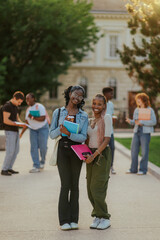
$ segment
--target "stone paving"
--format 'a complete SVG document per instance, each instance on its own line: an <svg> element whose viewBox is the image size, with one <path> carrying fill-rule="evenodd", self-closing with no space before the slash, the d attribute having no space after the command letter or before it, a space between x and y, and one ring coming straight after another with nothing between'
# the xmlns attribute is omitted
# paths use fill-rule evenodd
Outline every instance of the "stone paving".
<svg viewBox="0 0 160 240"><path fill-rule="evenodd" d="M49 138L47 159L45 169L41 173L30 174L29 171L32 167L32 163L29 150L29 137L27 131L21 140L20 152L17 158L14 169L20 171L20 174L9 177L0 175L0 240L63 240L91 240L95 239L108 240L160 240L160 181L149 173L144 176L130 175L124 174L130 165L130 161L128 157L116 149L115 156L115 165L116 175L111 175L108 191L107 198L108 207L111 214L111 227L106 230L90 230L89 226L92 221L90 214L91 210L91 206L87 198L85 172L85 163L83 166L80 181L80 207L79 230L64 232L60 230L58 223L57 208L60 185L58 173L56 167L51 167L48 162L52 152L52 142ZM0 167L2 164L5 152L1 150L0 155Z"/></svg>

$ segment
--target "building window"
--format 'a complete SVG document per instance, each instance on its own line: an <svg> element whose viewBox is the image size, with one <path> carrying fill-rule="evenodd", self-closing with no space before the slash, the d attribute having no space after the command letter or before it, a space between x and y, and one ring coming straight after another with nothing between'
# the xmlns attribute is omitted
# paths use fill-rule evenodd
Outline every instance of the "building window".
<svg viewBox="0 0 160 240"><path fill-rule="evenodd" d="M116 99L117 97L117 80L114 78L110 78L109 83L109 87L112 87L114 92L113 99Z"/></svg>
<svg viewBox="0 0 160 240"><path fill-rule="evenodd" d="M83 87L85 91L85 95L84 98L87 98L88 96L88 79L85 77L81 77L78 82L79 85Z"/></svg>
<svg viewBox="0 0 160 240"><path fill-rule="evenodd" d="M110 35L109 38L109 57L114 58L118 57L117 56L117 52L116 52L118 48L118 36L116 35Z"/></svg>
<svg viewBox="0 0 160 240"><path fill-rule="evenodd" d="M55 80L53 80L53 84L50 88L49 93L49 98L52 99L53 98L57 98L58 96L58 84L59 86L58 81L57 79Z"/></svg>

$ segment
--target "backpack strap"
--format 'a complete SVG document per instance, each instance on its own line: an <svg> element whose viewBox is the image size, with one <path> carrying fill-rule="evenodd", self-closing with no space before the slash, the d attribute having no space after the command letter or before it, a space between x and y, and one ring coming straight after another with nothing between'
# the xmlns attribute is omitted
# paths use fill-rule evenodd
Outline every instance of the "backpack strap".
<svg viewBox="0 0 160 240"><path fill-rule="evenodd" d="M57 124L57 128L58 126L59 120L61 108L59 108L58 111Z"/></svg>

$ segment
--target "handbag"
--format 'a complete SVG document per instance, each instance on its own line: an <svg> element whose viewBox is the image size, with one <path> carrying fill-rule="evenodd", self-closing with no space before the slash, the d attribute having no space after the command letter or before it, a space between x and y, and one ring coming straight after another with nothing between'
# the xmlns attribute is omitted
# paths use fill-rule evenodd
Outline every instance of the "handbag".
<svg viewBox="0 0 160 240"><path fill-rule="evenodd" d="M57 164L57 155L58 149L59 141L62 137L59 135L58 137L53 140L54 141L53 144L53 152L51 157L49 163L51 166L56 166Z"/></svg>
<svg viewBox="0 0 160 240"><path fill-rule="evenodd" d="M51 166L56 166L57 164L57 156L58 150L59 140L63 137L60 135L58 136L53 141L53 150L49 163ZM57 128L58 126L59 118L61 109L59 108L57 120Z"/></svg>

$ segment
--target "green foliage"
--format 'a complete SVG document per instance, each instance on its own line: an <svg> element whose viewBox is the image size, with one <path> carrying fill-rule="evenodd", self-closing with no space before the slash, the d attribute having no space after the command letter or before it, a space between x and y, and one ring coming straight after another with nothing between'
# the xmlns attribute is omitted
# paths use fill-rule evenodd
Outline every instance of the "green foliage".
<svg viewBox="0 0 160 240"><path fill-rule="evenodd" d="M67 70L73 63L81 61L88 51L92 50L92 47L98 40L97 34L99 30L95 24L94 19L90 12L92 4L88 4L86 0L12 0L0 1L0 46L0 59L7 59L5 63L6 71L5 75L3 75L3 90L5 98L2 98L3 101L11 97L14 91L20 90L26 93L30 91L37 93L40 95L46 90L53 86L55 81L52 79L56 79L59 74L66 73Z"/></svg>
<svg viewBox="0 0 160 240"><path fill-rule="evenodd" d="M121 60L126 67L126 71L127 70L130 77L137 80L137 82L141 85L143 90L150 96L153 101L160 92L160 0L130 0L130 2L127 6L128 11L131 16L131 18L128 23L128 27L129 27L132 34L140 33L142 38L141 39L141 43L137 44L133 37L132 48L128 47L129 46L124 45L123 51L118 51L120 55Z"/></svg>
<svg viewBox="0 0 160 240"><path fill-rule="evenodd" d="M3 90L5 86L5 76L7 75L6 66L7 58L6 57L2 59L0 63L0 103L2 99L3 100L4 97L5 99L4 91Z"/></svg>

